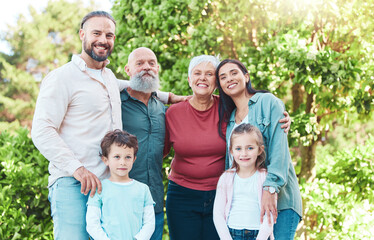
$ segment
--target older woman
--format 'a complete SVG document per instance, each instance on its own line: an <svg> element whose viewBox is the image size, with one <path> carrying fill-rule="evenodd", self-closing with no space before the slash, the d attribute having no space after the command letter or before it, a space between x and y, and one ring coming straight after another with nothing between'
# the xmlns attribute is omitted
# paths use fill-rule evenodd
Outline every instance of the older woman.
<svg viewBox="0 0 374 240"><path fill-rule="evenodd" d="M169 228L169 233L172 240L192 239L196 240L203 239L219 239L213 223L212 213L216 186L220 175L224 170L226 147L225 140L218 136L218 97L211 95L216 88L215 77L216 67L219 63L218 59L212 56L199 56L191 60L188 73L188 79L193 95L191 99L171 106L166 113L166 123L165 146L167 153L172 145L176 153L171 164L166 204L166 210Z"/></svg>
<svg viewBox="0 0 374 240"><path fill-rule="evenodd" d="M219 177L223 173L225 166L226 144L225 139L220 137L218 129L219 115L218 116L219 97L212 95L216 87L216 80L215 73L219 60L212 56L202 55L192 59L189 66L188 75L189 84L193 92L193 96L189 100L173 105L166 111L165 153L168 153L172 145L175 151L175 155L171 165L167 195L166 208L170 236L172 240L182 240L187 239L202 240L219 239L213 223L213 206L216 187ZM226 126L222 123L220 132L226 132Z"/></svg>
<svg viewBox="0 0 374 240"><path fill-rule="evenodd" d="M293 165L290 157L287 136L278 126L284 107L283 103L272 94L264 91L259 91L252 88L248 72L244 65L239 61L230 59L226 59L221 62L217 68L216 73L217 84L220 92L220 126L223 127L227 124L226 138L228 147L230 145L229 140L233 129L238 125L242 123L249 123L257 127L261 130L265 142L266 162L268 173L267 177L263 185L262 207L261 216L270 212L276 217L278 212L277 222L274 226L274 235L275 239L293 239L302 214L302 203L297 179ZM229 157L226 160L226 167L230 167L232 162Z"/></svg>

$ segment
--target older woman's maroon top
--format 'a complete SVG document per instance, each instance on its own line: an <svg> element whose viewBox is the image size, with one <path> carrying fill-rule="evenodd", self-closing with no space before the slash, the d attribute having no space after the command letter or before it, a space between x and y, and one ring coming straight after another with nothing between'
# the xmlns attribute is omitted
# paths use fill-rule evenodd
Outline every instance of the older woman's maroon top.
<svg viewBox="0 0 374 240"><path fill-rule="evenodd" d="M188 100L171 106L166 112L165 152L168 153L172 145L176 153L171 164L171 171L169 179L182 186L190 189L206 191L215 190L220 176L224 171L226 148L226 142L219 136L218 129L218 123L219 119L218 112L218 106L219 98L214 95L214 103L211 108L205 111L199 111L192 107ZM227 131L224 129L224 133Z"/></svg>

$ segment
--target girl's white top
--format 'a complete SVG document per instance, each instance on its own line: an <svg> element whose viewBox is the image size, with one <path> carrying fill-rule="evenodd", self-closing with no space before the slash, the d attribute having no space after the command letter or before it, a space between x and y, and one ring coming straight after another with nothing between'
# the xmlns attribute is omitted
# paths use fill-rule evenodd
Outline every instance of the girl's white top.
<svg viewBox="0 0 374 240"><path fill-rule="evenodd" d="M228 219L228 226L233 229L239 229L259 230L261 225L260 220L260 212L258 194L258 170L251 177L247 178L242 178L235 174L234 181L234 186L232 204Z"/></svg>

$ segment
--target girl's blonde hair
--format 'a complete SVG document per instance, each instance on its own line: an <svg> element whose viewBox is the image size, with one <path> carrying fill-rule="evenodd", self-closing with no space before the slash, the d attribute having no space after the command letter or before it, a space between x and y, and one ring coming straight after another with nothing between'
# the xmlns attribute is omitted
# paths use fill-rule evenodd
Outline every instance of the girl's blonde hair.
<svg viewBox="0 0 374 240"><path fill-rule="evenodd" d="M231 153L233 142L233 138L238 135L245 134L249 134L254 133L256 137L256 142L258 146L259 147L264 146L264 142L263 139L262 134L258 128L248 123L243 123L236 127L233 131L230 140L230 151ZM257 157L256 161L256 165L255 163L257 169L266 169L265 161L266 157L266 153L265 153L264 149L263 149L261 154ZM239 170L239 166L234 159L232 166L232 168L236 168L237 172Z"/></svg>

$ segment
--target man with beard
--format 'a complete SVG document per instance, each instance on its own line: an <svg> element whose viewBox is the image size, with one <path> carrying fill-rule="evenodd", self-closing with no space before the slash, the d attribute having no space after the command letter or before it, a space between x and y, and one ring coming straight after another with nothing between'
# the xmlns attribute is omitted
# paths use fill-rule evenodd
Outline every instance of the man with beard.
<svg viewBox="0 0 374 240"><path fill-rule="evenodd" d="M122 128L120 99L118 82L112 71L105 67L109 62L106 58L112 53L115 37L115 21L110 14L100 11L88 13L82 20L79 35L82 42L82 51L80 55L73 55L70 62L51 72L45 77L42 83L36 105L31 134L34 144L49 161L49 199L51 203L51 214L53 218L55 239L89 239L86 230L86 204L89 192L92 197L96 191L101 192L101 184L100 179L108 177L108 170L99 157L100 143L104 135L109 131Z"/></svg>
<svg viewBox="0 0 374 240"><path fill-rule="evenodd" d="M137 154L137 158L130 173L130 177L135 179L148 185L155 203L155 217L156 222L155 231L151 239L154 240L161 240L163 231L164 219L163 207L164 189L162 179L162 166L163 152L165 133L165 105L157 99L155 91L159 88L159 80L158 75L159 67L156 56L153 51L145 47L141 47L133 51L128 58L128 63L125 68L126 72L130 77L130 87L121 91L123 129L137 136L139 145L139 150Z"/></svg>
<svg viewBox="0 0 374 240"><path fill-rule="evenodd" d="M86 204L89 192L92 197L96 191L101 192L101 184L100 180L108 177L109 173L107 168L99 156L101 140L107 132L117 129L122 129L121 110L121 101L119 93L119 83L111 70L105 67L109 63L107 59L113 49L115 37L115 21L111 15L102 11L97 11L87 14L82 20L79 35L82 42L82 51L80 55L73 55L72 60L68 63L48 74L42 83L35 110L31 134L34 144L49 161L49 199L51 203L51 214L53 218L55 239L65 239L74 240L89 239L86 230Z"/></svg>

